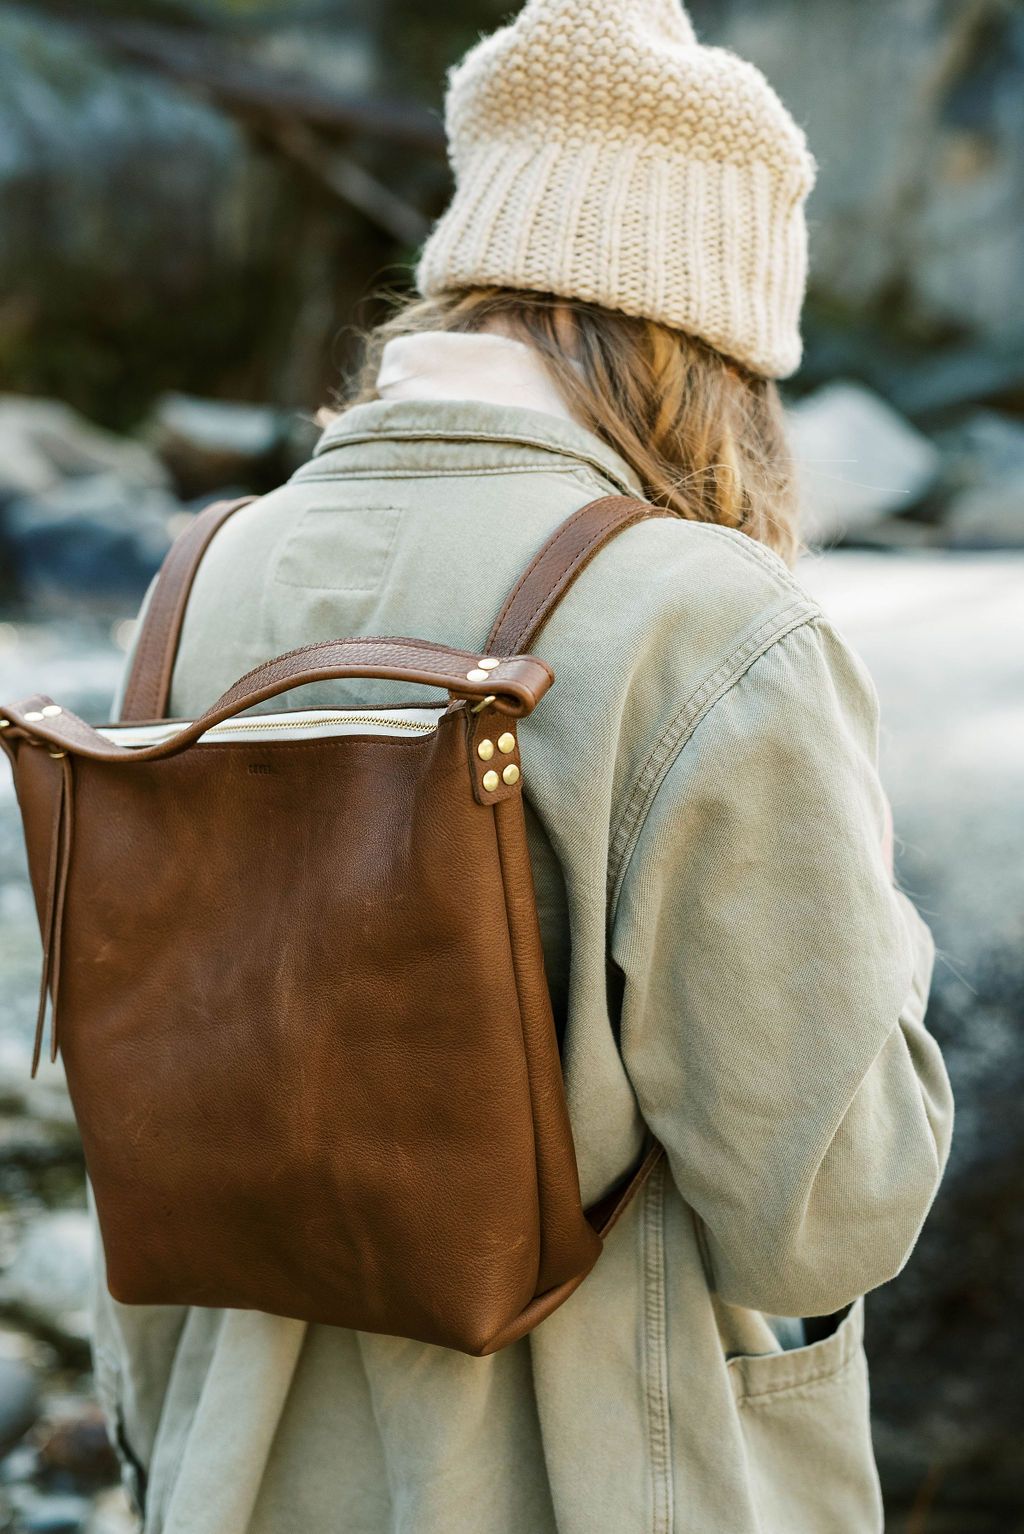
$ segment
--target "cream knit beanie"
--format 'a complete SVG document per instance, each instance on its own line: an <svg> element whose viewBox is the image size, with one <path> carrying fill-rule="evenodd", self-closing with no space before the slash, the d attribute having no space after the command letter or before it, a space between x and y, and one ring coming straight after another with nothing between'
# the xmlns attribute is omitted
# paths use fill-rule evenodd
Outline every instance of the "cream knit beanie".
<svg viewBox="0 0 1024 1534"><path fill-rule="evenodd" d="M455 198L427 241L416 276L423 295L474 285L516 287L582 299L685 330L765 376L786 377L800 361L799 318L806 278L807 243L803 204L814 182L814 165L802 133L757 68L722 49L700 46L679 0L530 0L514 22L478 44L451 74L445 115L456 185Z"/></svg>

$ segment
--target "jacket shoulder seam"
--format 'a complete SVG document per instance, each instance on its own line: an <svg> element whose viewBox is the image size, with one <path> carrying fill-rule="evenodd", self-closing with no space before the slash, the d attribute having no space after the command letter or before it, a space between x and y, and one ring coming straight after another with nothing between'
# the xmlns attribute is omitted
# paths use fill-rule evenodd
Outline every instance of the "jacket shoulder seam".
<svg viewBox="0 0 1024 1534"><path fill-rule="evenodd" d="M701 722L730 691L760 657L796 629L818 621L822 615L818 606L801 593L801 598L763 621L690 695L652 747L628 795L610 840L608 882L609 923L613 922L626 872L657 794L674 761Z"/></svg>
<svg viewBox="0 0 1024 1534"><path fill-rule="evenodd" d="M727 541L732 549L764 573L769 573L796 598L805 601L809 600L807 594L779 556L760 542L746 534L713 522L700 524L721 540Z"/></svg>
<svg viewBox="0 0 1024 1534"><path fill-rule="evenodd" d="M475 464L460 468L450 466L434 470L403 468L391 470L377 468L362 470L337 470L316 474L298 471L288 483L292 485L304 485L314 483L331 483L370 479L418 480L422 479L482 477L500 477L517 474L576 476L578 471L574 466L554 467L547 465L510 464L482 467Z"/></svg>

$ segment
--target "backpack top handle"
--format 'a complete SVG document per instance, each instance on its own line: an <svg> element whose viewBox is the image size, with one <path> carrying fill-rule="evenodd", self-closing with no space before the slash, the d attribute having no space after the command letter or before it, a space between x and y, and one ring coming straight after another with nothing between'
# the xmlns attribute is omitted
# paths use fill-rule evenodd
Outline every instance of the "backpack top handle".
<svg viewBox="0 0 1024 1534"><path fill-rule="evenodd" d="M520 717L530 713L553 682L553 674L543 661L527 656L508 657L489 670L480 669L475 652L462 652L417 639L359 638L327 641L297 649L260 665L239 680L201 716L159 742L146 747L124 747L106 737L70 711L41 694L6 709L5 727L56 749L94 760L145 762L173 756L186 749L217 724L282 693L307 684L350 677L373 677L447 689L452 698L485 700L497 713Z"/></svg>

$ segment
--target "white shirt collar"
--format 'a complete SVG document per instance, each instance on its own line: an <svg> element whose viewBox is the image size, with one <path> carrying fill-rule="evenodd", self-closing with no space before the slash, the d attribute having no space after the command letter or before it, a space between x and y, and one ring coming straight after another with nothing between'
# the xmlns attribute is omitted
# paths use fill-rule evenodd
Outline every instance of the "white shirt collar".
<svg viewBox="0 0 1024 1534"><path fill-rule="evenodd" d="M394 338L385 344L377 380L377 390L382 401L419 400L463 400L539 411L570 422L574 419L538 352L526 343L492 332L425 332Z"/></svg>

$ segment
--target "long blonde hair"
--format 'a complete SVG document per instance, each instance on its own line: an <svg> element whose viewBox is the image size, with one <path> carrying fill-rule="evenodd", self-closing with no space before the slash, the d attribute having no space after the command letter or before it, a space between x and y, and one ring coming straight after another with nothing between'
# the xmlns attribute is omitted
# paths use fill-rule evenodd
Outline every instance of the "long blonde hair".
<svg viewBox="0 0 1024 1534"><path fill-rule="evenodd" d="M472 332L491 328L528 342L539 352L573 416L611 446L638 475L646 498L688 519L715 523L741 531L767 545L791 563L799 551L795 490L781 404L775 384L742 368L699 340L655 322L584 303L532 292L491 288L447 292L431 299L411 299L367 337L365 363L346 405L377 399L376 382L383 347L393 337L438 330Z"/></svg>

